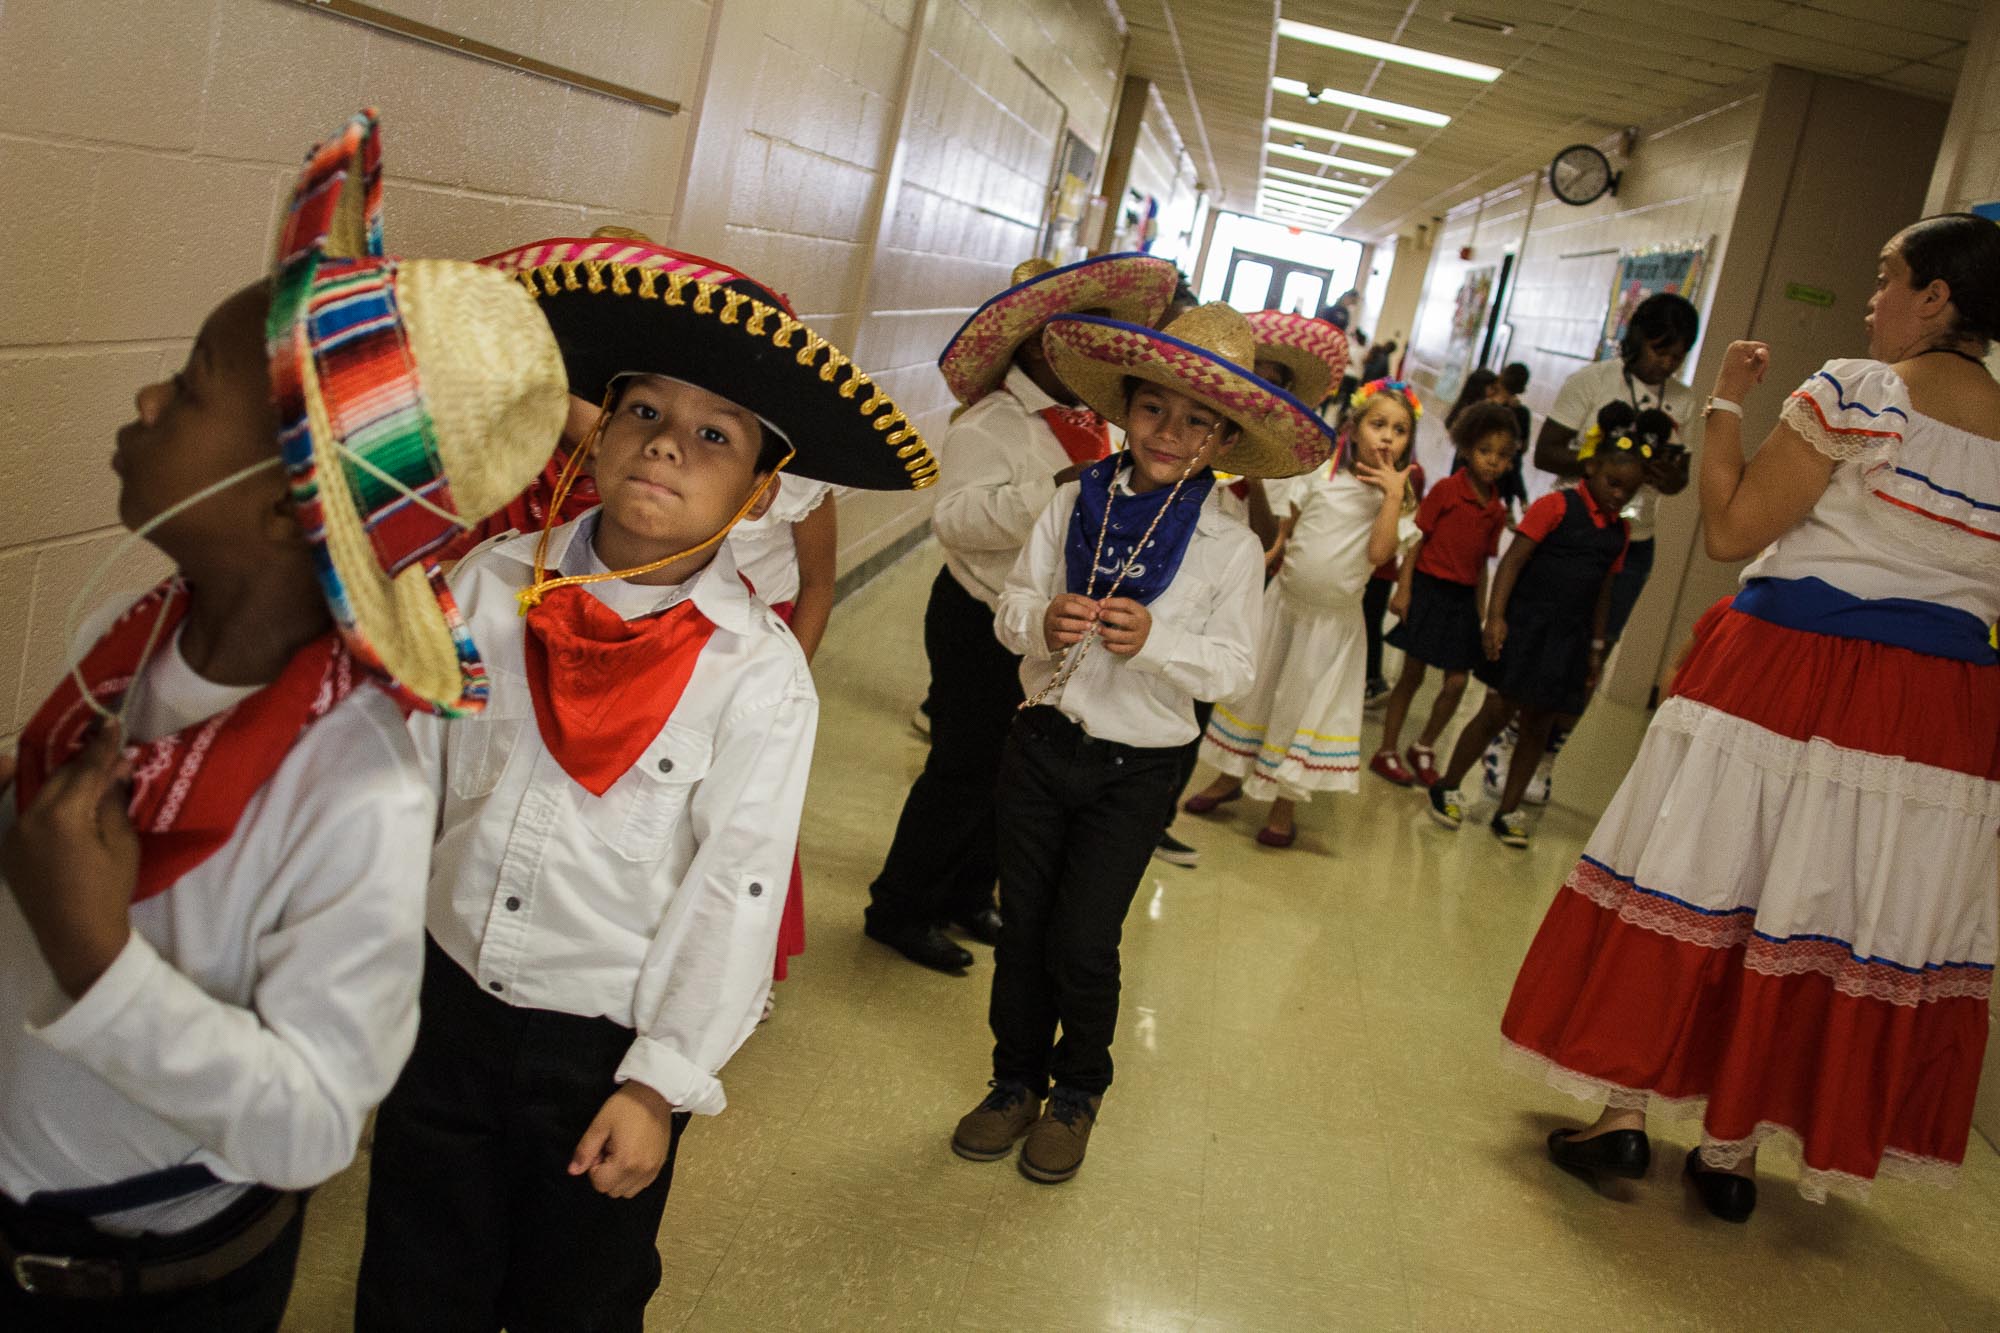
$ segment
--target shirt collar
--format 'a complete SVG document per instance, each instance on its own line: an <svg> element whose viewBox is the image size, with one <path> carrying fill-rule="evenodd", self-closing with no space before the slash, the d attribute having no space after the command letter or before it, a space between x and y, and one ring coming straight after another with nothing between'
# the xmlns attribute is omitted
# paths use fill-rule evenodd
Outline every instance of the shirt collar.
<svg viewBox="0 0 2000 1333"><path fill-rule="evenodd" d="M596 595L622 617L629 620L661 610L689 596L704 616L720 627L738 634L748 633L752 626L753 603L726 540L718 543L708 564L680 585L645 585L622 581L582 585L585 591ZM548 555L548 569L566 576L607 571L590 543L602 510L594 509L551 531ZM499 550L532 568L538 534L525 534L504 544Z"/></svg>
<svg viewBox="0 0 2000 1333"><path fill-rule="evenodd" d="M1003 387L1020 402L1029 413L1037 414L1049 408L1060 406L1057 402L1041 389L1029 375L1017 365L1010 365L1003 382Z"/></svg>
<svg viewBox="0 0 2000 1333"><path fill-rule="evenodd" d="M1579 483L1576 488L1585 504L1587 513L1594 525L1601 528L1609 525L1613 516L1607 516L1598 504L1587 484Z"/></svg>

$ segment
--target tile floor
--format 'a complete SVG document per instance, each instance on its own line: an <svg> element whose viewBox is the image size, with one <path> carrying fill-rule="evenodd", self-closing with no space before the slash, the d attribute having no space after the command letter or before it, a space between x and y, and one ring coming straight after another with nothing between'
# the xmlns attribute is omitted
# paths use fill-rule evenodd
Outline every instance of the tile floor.
<svg viewBox="0 0 2000 1333"><path fill-rule="evenodd" d="M1674 1174L1690 1128L1664 1126L1652 1178L1603 1198L1546 1164L1539 1141L1579 1105L1499 1066L1496 1021L1526 943L1636 743L1642 717L1601 707L1578 736L1532 852L1507 851L1475 826L1454 837L1430 826L1416 797L1367 778L1362 793L1310 805L1290 853L1255 847L1256 808L1178 826L1205 856L1198 871L1155 864L1128 923L1118 1070L1082 1176L1062 1188L1031 1185L1007 1163L971 1165L948 1152L948 1129L985 1089L988 954L966 980L919 971L859 935L859 910L923 751L904 719L925 684L918 625L936 554L927 546L840 607L818 666L825 706L804 837L811 948L779 991L776 1013L725 1071L730 1111L689 1130L661 1240L667 1276L646 1323L653 1330L924 1329L1378 1329L2000 1329L2000 1160L1976 1134L1963 1180L1949 1193L1889 1181L1869 1204L1807 1205L1786 1184L1797 1164L1770 1150L1761 1211L1741 1229L1707 1218ZM317 1194L288 1329L346 1329L359 1248L365 1162Z"/></svg>

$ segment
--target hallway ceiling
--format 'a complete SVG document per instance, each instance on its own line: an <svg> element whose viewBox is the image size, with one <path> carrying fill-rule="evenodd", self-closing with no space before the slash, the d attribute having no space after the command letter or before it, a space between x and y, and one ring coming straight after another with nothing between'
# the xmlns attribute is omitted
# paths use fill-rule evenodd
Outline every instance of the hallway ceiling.
<svg viewBox="0 0 2000 1333"><path fill-rule="evenodd" d="M1592 0L1282 0L1283 18L1502 68L1501 78L1488 84L1279 37L1280 4L1273 0L1116 0L1131 33L1129 71L1154 81L1213 199L1230 210L1274 217L1285 199L1323 190L1291 173L1370 189L1332 229L1361 238L1386 237L1545 163L1562 147L1650 123L1781 63L1949 101L1980 0ZM1443 113L1452 123L1437 129L1272 89L1273 77ZM1270 118L1404 146L1415 153L1407 157L1266 126ZM1392 168L1386 178L1269 150L1273 144ZM1895 27L1880 21L1884 10L1897 14ZM1505 34L1471 24L1512 26Z"/></svg>

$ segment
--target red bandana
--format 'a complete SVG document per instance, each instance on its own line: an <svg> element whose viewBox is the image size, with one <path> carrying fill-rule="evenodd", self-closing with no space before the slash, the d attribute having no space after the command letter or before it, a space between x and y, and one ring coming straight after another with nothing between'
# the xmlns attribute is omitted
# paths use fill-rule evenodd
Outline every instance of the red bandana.
<svg viewBox="0 0 2000 1333"><path fill-rule="evenodd" d="M702 650L716 627L687 599L657 614L629 622L580 586L554 588L526 616L525 650L527 673L540 735L553 757L572 778L595 796L603 796L657 737L682 696Z"/></svg>
<svg viewBox="0 0 2000 1333"><path fill-rule="evenodd" d="M249 800L272 776L307 728L350 695L361 675L336 633L330 632L299 648L276 680L221 713L174 734L126 748L135 765L128 811L140 838L140 865L134 903L162 892L217 851L233 833ZM178 578L162 584L130 608L83 658L80 669L94 698L113 711L132 681L149 636L156 639L155 651L173 651L174 633L189 604L184 584ZM21 734L16 777L17 809L26 809L49 776L81 751L99 716L83 699L73 674L67 673ZM154 621L165 616L155 637Z"/></svg>
<svg viewBox="0 0 2000 1333"><path fill-rule="evenodd" d="M550 519L550 503L557 492L562 469L568 457L567 452L559 450L529 487L500 510L453 541L437 558L443 561L454 561L462 558L491 537L510 532L537 533L548 527L569 522L599 505L600 497L593 478L579 474L554 519Z"/></svg>
<svg viewBox="0 0 2000 1333"><path fill-rule="evenodd" d="M1111 447L1109 424L1089 407L1072 408L1053 406L1040 411L1040 416L1054 434L1074 465L1088 465L1108 457Z"/></svg>

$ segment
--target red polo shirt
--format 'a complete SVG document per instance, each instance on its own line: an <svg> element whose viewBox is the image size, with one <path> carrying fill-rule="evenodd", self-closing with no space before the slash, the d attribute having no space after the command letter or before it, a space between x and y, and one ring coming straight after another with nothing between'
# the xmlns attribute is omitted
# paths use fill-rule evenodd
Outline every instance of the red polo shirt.
<svg viewBox="0 0 2000 1333"><path fill-rule="evenodd" d="M1526 510L1517 528L1518 533L1540 543L1564 520L1566 506L1565 495L1567 487L1545 495ZM1582 496L1586 512L1595 527L1602 528L1623 520L1616 514L1606 514L1598 505L1587 485L1573 487ZM1624 554L1622 550L1612 569L1613 574L1624 569ZM1628 526L1626 546L1629 550L1630 539Z"/></svg>
<svg viewBox="0 0 2000 1333"><path fill-rule="evenodd" d="M1477 585L1486 560L1497 554L1499 539L1507 524L1507 509L1495 492L1482 502L1474 489L1470 470L1462 470L1441 480L1425 497L1416 514L1416 524L1426 538L1417 564L1417 571L1439 579L1463 585Z"/></svg>

